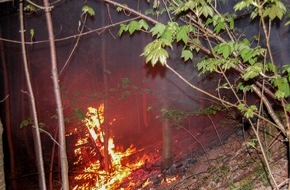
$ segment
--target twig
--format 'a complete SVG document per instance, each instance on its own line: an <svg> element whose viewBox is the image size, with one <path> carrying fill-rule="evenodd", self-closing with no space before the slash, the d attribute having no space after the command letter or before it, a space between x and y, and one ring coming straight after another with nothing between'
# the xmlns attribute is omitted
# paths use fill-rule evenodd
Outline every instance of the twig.
<svg viewBox="0 0 290 190"><path fill-rule="evenodd" d="M221 145L224 152L226 155L226 152L224 148L224 146L219 134L215 125L211 117L207 114L206 116L208 117L215 131L215 133L216 133Z"/></svg>
<svg viewBox="0 0 290 190"><path fill-rule="evenodd" d="M6 97L0 101L0 103L4 102L9 96L9 95L10 94L6 95Z"/></svg>
<svg viewBox="0 0 290 190"><path fill-rule="evenodd" d="M180 125L177 126L181 128L184 130L193 137L202 148L204 152L208 162L209 162L209 158L207 154L206 150L202 143L195 137L196 136L192 134L189 130L184 127Z"/></svg>
<svg viewBox="0 0 290 190"><path fill-rule="evenodd" d="M40 9L45 10L51 11L52 10L54 6L51 6L47 7L39 5L29 0L26 0L27 2L36 7Z"/></svg>
<svg viewBox="0 0 290 190"><path fill-rule="evenodd" d="M132 18L128 19L115 23L92 30L85 32L81 34L72 35L70 36L58 39L55 39L55 42L59 42L64 41L71 39L73 39L80 36L84 36L95 32L102 32L109 28L117 26L123 23L126 23L140 18L140 16L139 16ZM25 43L26 45L30 45L43 43L47 43L50 41L46 40L41 40L43 41L26 42ZM2 38L0 36L0 40L6 42L21 44L21 42L17 40L13 40Z"/></svg>
<svg viewBox="0 0 290 190"><path fill-rule="evenodd" d="M45 130L41 128L39 128L40 132L43 132L49 136L51 140L61 148L60 144L54 139L50 133ZM34 125L31 127L36 128Z"/></svg>
<svg viewBox="0 0 290 190"><path fill-rule="evenodd" d="M87 17L88 14L85 14L84 16L84 20L82 24L82 27L79 33L80 35L79 35L75 44L69 56L64 65L60 71L58 75L60 78L60 76L68 64L72 56L76 49L79 44L80 39L82 35L81 34L82 34L84 30L85 24Z"/></svg>

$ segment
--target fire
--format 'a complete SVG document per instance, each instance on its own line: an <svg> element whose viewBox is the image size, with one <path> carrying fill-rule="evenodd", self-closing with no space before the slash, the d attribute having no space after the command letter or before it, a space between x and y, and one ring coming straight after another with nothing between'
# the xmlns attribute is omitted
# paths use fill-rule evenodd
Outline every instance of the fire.
<svg viewBox="0 0 290 190"><path fill-rule="evenodd" d="M89 107L85 118L83 122L87 129L87 133L85 137L77 141L75 145L75 154L77 157L77 161L73 164L77 165L81 164L86 165L81 174L79 174L74 178L78 185L77 185L72 189L76 190L81 189L83 190L88 189L104 190L109 189L122 189L121 185L123 180L129 176L135 170L140 167L144 165L146 160L150 158L145 155L137 161L127 161L123 159L139 151L131 145L130 147L125 150L117 149L115 146L114 141L112 135L108 139L108 151L109 160L110 170L106 172L104 165L105 150L104 149L105 139L105 135L110 135L105 133L103 128L105 120L104 115L104 104L102 104L97 108ZM89 141L93 141L94 144L94 148L85 146ZM95 159L88 163L85 159L87 157ZM107 122L110 127L115 120Z"/></svg>

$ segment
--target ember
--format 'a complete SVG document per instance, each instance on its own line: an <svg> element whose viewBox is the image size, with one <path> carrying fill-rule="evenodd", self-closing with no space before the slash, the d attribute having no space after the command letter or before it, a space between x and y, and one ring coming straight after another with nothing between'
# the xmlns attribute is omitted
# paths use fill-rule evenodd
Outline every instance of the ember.
<svg viewBox="0 0 290 190"><path fill-rule="evenodd" d="M105 120L104 115L104 104L102 104L97 108L89 107L85 118L83 121L87 129L85 137L78 140L74 147L76 147L74 153L78 160L73 165L85 165L82 173L74 177L76 184L73 190L82 189L120 189L123 180L129 176L135 170L139 168L144 165L146 161L150 160L148 156L144 155L142 158L138 158L134 160L127 158L131 155L139 151L132 145L125 150L121 148L116 149L112 135L108 139L108 146L109 164L110 168L107 172L104 166L105 159L104 161L105 153L104 146L105 140L104 136L108 134L104 133L103 125ZM92 141L95 147L87 147L88 141ZM111 126L114 121L107 123ZM128 184L127 189L129 185L130 186L134 186L134 184Z"/></svg>

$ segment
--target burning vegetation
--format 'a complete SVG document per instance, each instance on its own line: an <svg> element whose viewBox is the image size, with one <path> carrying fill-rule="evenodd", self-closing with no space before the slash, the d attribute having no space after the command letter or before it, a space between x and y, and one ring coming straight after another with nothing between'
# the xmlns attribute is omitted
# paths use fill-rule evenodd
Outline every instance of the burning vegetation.
<svg viewBox="0 0 290 190"><path fill-rule="evenodd" d="M81 173L74 176L75 185L73 189L75 190L80 189L122 189L122 188L131 189L135 187L136 183L130 179L130 175L135 171L143 167L148 163L152 163L154 157L144 154L140 156L136 156L136 154L142 152L142 149L138 150L132 145L126 149L120 146L115 146L113 135L110 134L110 129L106 130L105 127L112 127L112 123L116 120L109 122L107 126L105 125L104 110L104 104L102 104L97 108L89 107L85 117L82 121L87 130L84 137L80 137L75 144L74 154L76 159L74 166L83 168ZM143 187L151 183L149 179L141 183ZM106 151L105 144L107 143L107 149ZM77 128L74 132L78 132ZM104 142L107 138L108 142ZM108 131L108 133L104 132Z"/></svg>

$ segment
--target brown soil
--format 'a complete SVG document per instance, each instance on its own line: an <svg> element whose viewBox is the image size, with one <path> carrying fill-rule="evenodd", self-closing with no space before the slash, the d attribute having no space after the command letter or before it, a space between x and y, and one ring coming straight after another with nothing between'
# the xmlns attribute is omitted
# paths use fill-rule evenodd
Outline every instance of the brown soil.
<svg viewBox="0 0 290 190"><path fill-rule="evenodd" d="M239 190L237 189L245 190L256 189L269 190L275 188L268 182L270 181L269 176L265 171L266 171L262 161L260 151L258 151L245 145L245 138L239 136L233 133L222 146L215 147L202 156L196 158L196 162L190 165L185 174L172 183L155 189L190 190L188 189L196 190L207 190L222 189ZM269 159L272 172L278 186L282 190L288 188L287 171L287 164L286 147L279 141L275 141L269 150ZM246 134L246 140L250 140L251 134Z"/></svg>

